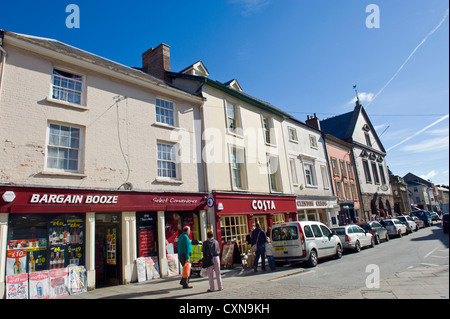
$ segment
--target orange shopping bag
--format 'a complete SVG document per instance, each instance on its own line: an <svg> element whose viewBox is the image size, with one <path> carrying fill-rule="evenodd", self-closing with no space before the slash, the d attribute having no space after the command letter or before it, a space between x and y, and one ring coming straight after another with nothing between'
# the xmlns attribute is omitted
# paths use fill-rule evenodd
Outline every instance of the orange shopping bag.
<svg viewBox="0 0 450 319"><path fill-rule="evenodd" d="M191 266L189 261L186 261L184 267L183 265L182 278L186 279L190 277Z"/></svg>

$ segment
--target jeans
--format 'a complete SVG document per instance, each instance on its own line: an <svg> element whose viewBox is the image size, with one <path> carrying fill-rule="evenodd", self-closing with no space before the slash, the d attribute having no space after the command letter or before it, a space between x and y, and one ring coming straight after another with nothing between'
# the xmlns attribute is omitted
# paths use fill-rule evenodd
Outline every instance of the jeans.
<svg viewBox="0 0 450 319"><path fill-rule="evenodd" d="M267 256L268 261L269 265L272 270L275 269L275 264L274 257L272 256Z"/></svg>
<svg viewBox="0 0 450 319"><path fill-rule="evenodd" d="M265 270L265 245L258 245L257 247L255 259L254 266L255 270L257 269L258 263L260 257L262 258L261 265L262 270Z"/></svg>

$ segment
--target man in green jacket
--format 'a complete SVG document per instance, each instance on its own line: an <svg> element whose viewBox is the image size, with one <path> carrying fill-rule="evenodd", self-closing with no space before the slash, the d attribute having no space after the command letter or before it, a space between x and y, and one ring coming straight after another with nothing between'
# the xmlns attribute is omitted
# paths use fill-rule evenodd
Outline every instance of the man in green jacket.
<svg viewBox="0 0 450 319"><path fill-rule="evenodd" d="M183 228L183 232L178 239L177 249L178 255L179 260L182 266L184 266L186 262L189 262L190 256L192 254L193 250L192 246L191 241L189 238L189 235L191 231L189 226L187 226ZM192 286L189 286L189 278L182 278L180 282L184 289L192 288Z"/></svg>

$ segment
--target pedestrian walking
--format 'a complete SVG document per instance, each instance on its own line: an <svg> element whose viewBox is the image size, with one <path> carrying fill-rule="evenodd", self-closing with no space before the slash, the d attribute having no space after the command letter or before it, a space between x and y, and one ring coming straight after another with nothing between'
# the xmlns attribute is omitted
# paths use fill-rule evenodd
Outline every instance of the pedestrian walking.
<svg viewBox="0 0 450 319"><path fill-rule="evenodd" d="M189 226L183 227L183 232L178 239L177 249L178 253L178 257L181 265L185 268L186 263L190 263L190 256L193 250L190 238L189 240L189 235L191 231ZM184 289L193 288L189 284L190 270L188 270L188 274L184 275L180 282Z"/></svg>
<svg viewBox="0 0 450 319"><path fill-rule="evenodd" d="M270 269L273 270L275 269L275 264L273 254L274 250L273 246L269 237L267 237L267 241L265 245L265 250L269 265Z"/></svg>
<svg viewBox="0 0 450 319"><path fill-rule="evenodd" d="M254 264L254 271L257 272L257 268L260 256L262 258L261 261L261 267L264 272L265 270L265 244L267 240L267 238L265 233L260 227L260 225L257 221L255 230L252 233L252 246L256 247L255 259Z"/></svg>
<svg viewBox="0 0 450 319"><path fill-rule="evenodd" d="M220 270L220 247L218 241L214 238L214 234L211 230L207 234L207 240L203 244L202 249L204 260L212 260L212 265L208 266L206 270L208 276L210 288L206 292L211 292L215 291L214 278L214 274L215 272L217 282L218 290L223 290L222 280Z"/></svg>

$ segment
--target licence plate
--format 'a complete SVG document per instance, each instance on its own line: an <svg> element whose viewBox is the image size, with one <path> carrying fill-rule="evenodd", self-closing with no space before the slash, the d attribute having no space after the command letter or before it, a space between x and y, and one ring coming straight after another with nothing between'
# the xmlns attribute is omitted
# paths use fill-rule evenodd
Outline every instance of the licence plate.
<svg viewBox="0 0 450 319"><path fill-rule="evenodd" d="M273 249L276 251L284 251L287 249L283 247L277 247Z"/></svg>

